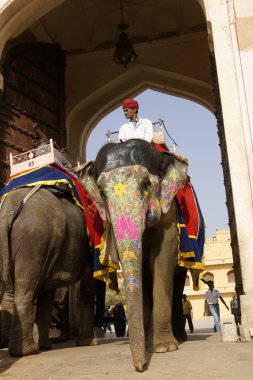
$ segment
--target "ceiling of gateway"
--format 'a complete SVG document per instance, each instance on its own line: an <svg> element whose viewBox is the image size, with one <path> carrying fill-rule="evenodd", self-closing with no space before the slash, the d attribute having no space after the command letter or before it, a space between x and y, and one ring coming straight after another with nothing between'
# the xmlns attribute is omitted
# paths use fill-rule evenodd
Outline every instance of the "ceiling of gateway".
<svg viewBox="0 0 253 380"><path fill-rule="evenodd" d="M41 41L59 43L64 50L69 51L73 51L77 50L91 52L110 48L114 47L117 39L117 26L121 21L121 4L120 0L67 0L43 17L30 28L37 40ZM206 26L205 17L201 8L196 0L122 0L123 18L123 22L130 25L128 33L132 43L145 42L150 42L170 37L182 36L187 34L206 30Z"/></svg>

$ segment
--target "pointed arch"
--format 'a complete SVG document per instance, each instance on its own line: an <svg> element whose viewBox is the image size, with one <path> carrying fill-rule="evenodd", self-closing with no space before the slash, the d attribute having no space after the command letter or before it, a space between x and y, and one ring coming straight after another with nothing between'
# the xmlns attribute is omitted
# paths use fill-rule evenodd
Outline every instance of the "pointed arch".
<svg viewBox="0 0 253 380"><path fill-rule="evenodd" d="M1 30L0 49L0 55L1 55L3 48L6 43L8 39L16 37L41 17L56 7L65 0L12 0L10 1L6 1L6 4L2 6L1 10L0 26Z"/></svg>
<svg viewBox="0 0 253 380"><path fill-rule="evenodd" d="M73 158L85 158L86 150L86 145L90 134L99 121L108 114L121 105L121 101L125 97L135 96L147 89L156 90L168 94L184 98L199 103L211 111L213 106L212 86L198 80L166 71L142 65L138 65L115 79L103 87L94 92L84 99L71 110L67 116L66 122L68 133L68 137L70 153ZM81 141L78 147L76 144L77 141Z"/></svg>

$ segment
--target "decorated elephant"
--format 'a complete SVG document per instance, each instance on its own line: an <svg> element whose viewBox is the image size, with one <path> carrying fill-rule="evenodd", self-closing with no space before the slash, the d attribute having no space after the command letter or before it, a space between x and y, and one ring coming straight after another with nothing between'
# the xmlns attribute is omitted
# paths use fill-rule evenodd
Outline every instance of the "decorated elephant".
<svg viewBox="0 0 253 380"><path fill-rule="evenodd" d="M66 197L62 191L58 191L58 197L46 188L40 188L37 192L31 193L32 188L22 187L11 191L2 203L0 214L0 252L2 289L1 312L1 347L8 347L11 356L20 356L38 353L39 349L50 349L51 343L48 337L53 301L56 288L70 285L81 279L80 286L80 313L79 328L77 340L77 345L89 345L96 344L93 333L93 258L90 252L90 247L83 210ZM33 325L36 320L39 336L38 345L33 338Z"/></svg>
<svg viewBox="0 0 253 380"><path fill-rule="evenodd" d="M123 273L126 292L127 313L129 329L130 344L134 365L137 371L143 372L147 365L144 351L155 352L175 351L179 346L173 334L171 323L171 315L174 272L177 264L178 241L177 224L177 210L174 198L178 190L183 187L187 177L187 160L167 152L158 152L151 144L139 139L134 139L121 143L109 143L100 150L94 163L85 166L81 173L82 183L87 191L92 197L103 219L107 225L105 240L106 251L103 260L106 265L116 258L107 257L107 253L118 251Z"/></svg>

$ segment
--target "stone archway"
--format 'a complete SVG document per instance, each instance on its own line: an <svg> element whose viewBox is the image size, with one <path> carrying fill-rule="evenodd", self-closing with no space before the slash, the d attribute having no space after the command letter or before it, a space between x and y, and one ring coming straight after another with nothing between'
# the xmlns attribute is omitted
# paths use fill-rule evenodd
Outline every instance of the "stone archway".
<svg viewBox="0 0 253 380"><path fill-rule="evenodd" d="M34 22L64 1L65 0L12 0L8 1L2 2L2 6L0 9L0 26L1 30L0 47L0 57L1 57L4 47L9 39L15 38L19 35L25 30ZM1 76L0 85L0 89L4 88L3 87L3 79Z"/></svg>
<svg viewBox="0 0 253 380"><path fill-rule="evenodd" d="M196 80L164 71L158 70L140 65L130 70L125 75L118 78L106 88L101 88L78 104L68 116L67 121L68 137L70 153L74 157L85 159L86 151L86 146L90 133L99 121L106 115L112 111L121 104L122 98L130 96L135 96L147 89L151 89L188 99L196 102L213 111L213 100L210 95L212 92L212 87L206 83ZM80 141L78 146L75 141ZM127 92L121 90L127 88Z"/></svg>
<svg viewBox="0 0 253 380"><path fill-rule="evenodd" d="M93 8L93 18L89 16L89 20L96 21L91 25L82 21L82 25L91 27L82 34L78 31L75 36L81 36L85 42L80 45L68 45L76 39L56 31L55 27L68 25L69 7L79 5L78 9L71 9L72 14L78 15L82 9L81 16L87 16L87 2L82 0L64 2L63 0L7 0L1 2L0 15L1 36L0 41L0 55L8 39L17 38L28 28L37 42L58 42L66 50L67 60L66 81L68 134L72 152L75 157L78 153L72 141L72 128L78 131L77 135L82 136L82 127L80 117L88 109L90 116L87 120L87 135L101 117L119 104L121 95L136 94L145 88L157 88L161 91L161 79L154 79L155 71L165 78L175 79L178 74L178 86L166 85L164 91L193 99L213 110L219 108L218 119L224 171L232 231L232 245L236 264L242 273L242 286L240 290L242 310L243 335L250 340L249 329L253 327L253 284L252 280L253 262L252 248L253 244L252 232L253 228L253 140L252 136L253 120L253 101L251 81L253 74L253 36L252 29L253 7L251 2L244 0L193 0L145 1L146 7L139 8L142 0L128 1L127 14L132 23L131 27L138 56L138 61L135 66L137 71L144 72L144 78L137 78L137 84L129 84L124 77L125 73L119 67L112 63L113 47L115 40L115 27L118 22L119 2L98 2L102 7L100 18L96 19L98 7ZM218 76L218 86L221 102L215 107L212 101L212 79L209 60L210 50L214 53ZM108 84L118 90L114 99L107 99ZM194 84L190 90L190 83L198 84L201 95L194 90ZM186 94L180 85L180 79L185 79ZM72 16L73 24L69 31L75 31L76 21ZM134 24L134 17L138 17L138 23ZM85 146L85 138L83 134L82 146ZM0 89L5 84L1 80ZM153 21L152 28L147 27ZM133 78L136 70L132 70ZM154 23L158 18L160 23Z"/></svg>

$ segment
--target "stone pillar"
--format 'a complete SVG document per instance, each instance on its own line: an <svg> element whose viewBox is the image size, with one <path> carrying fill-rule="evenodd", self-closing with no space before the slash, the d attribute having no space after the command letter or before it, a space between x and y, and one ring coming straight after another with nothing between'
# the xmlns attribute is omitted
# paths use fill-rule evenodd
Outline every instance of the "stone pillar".
<svg viewBox="0 0 253 380"><path fill-rule="evenodd" d="M253 8L252 1L244 0L205 0L206 15L208 23L211 42L214 50L219 84L226 142L232 190L240 260L244 295L240 296L242 317L241 334L243 339L251 340L249 329L253 327L253 282L252 277L253 267L253 150L252 132L253 128L253 92L252 88L253 58L253 41L252 24Z"/></svg>
<svg viewBox="0 0 253 380"><path fill-rule="evenodd" d="M251 186L253 186L252 181L253 181L252 168L253 160L252 141L253 115L253 88L252 84L253 72L253 3L247 0L236 0L234 5L236 14L235 25L235 32L238 40L239 56L241 67L243 83L242 91L244 92L247 104L247 106L243 108L242 113L245 126L245 132L246 148L250 169L249 175L251 176ZM244 266L246 270L243 271L243 284L245 295L240 295L240 300L242 315L242 323L240 329L240 333L243 340L251 340L250 330L253 326L253 286L252 271L253 251L250 252L250 257L244 257ZM240 252L240 257L244 256Z"/></svg>
<svg viewBox="0 0 253 380"><path fill-rule="evenodd" d="M250 331L253 327L252 318L253 320L253 296L252 292L247 294L243 295L240 296L240 303L241 307L242 317L240 328L240 334L243 341L248 341L252 339L251 336Z"/></svg>

